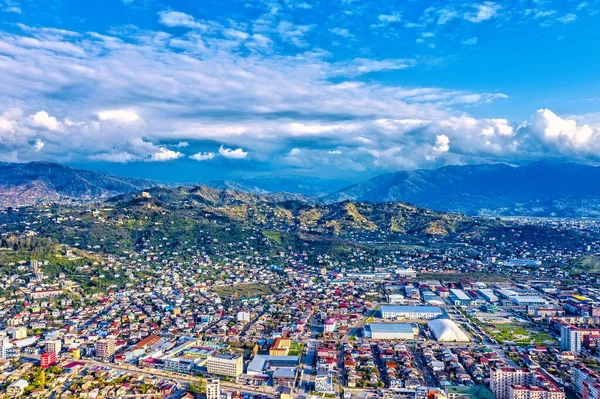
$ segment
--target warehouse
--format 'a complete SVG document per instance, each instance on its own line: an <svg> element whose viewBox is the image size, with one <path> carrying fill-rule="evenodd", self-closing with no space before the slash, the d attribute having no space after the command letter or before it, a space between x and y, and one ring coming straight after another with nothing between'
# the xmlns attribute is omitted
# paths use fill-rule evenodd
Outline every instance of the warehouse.
<svg viewBox="0 0 600 399"><path fill-rule="evenodd" d="M381 318L388 319L395 319L399 318L410 319L434 319L442 316L446 313L441 308L434 306L394 306L384 305L380 307L379 314Z"/></svg>
<svg viewBox="0 0 600 399"><path fill-rule="evenodd" d="M471 302L471 298L462 290L458 289L450 289L450 298L455 305L460 306L465 305L469 306Z"/></svg>
<svg viewBox="0 0 600 399"><path fill-rule="evenodd" d="M447 319L437 319L431 321L427 324L430 330L437 340L441 342L468 342L469 340L468 336L451 320Z"/></svg>
<svg viewBox="0 0 600 399"><path fill-rule="evenodd" d="M375 324L368 324L364 326L363 331L364 337L374 339L384 339L407 340L411 340L415 338L416 334L418 334L418 327L411 324L400 324L396 323L392 324L377 323Z"/></svg>

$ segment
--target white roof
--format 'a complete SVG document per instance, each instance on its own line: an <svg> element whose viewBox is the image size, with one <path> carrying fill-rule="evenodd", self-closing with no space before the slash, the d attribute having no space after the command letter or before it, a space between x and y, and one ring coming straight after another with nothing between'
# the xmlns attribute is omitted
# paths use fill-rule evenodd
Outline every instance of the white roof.
<svg viewBox="0 0 600 399"><path fill-rule="evenodd" d="M438 341L449 342L467 342L470 340L467 336L452 320L446 319L436 319L428 322L428 326Z"/></svg>

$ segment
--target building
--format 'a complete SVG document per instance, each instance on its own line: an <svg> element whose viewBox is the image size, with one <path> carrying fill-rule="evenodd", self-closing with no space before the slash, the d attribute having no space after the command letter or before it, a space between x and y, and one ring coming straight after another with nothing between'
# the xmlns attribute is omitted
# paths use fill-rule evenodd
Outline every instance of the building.
<svg viewBox="0 0 600 399"><path fill-rule="evenodd" d="M62 344L63 343L59 340L47 340L45 344L45 351L50 353L51 352L58 354L61 352Z"/></svg>
<svg viewBox="0 0 600 399"><path fill-rule="evenodd" d="M336 329L336 320L332 318L330 318L326 320L324 324L324 332L329 333L331 333L335 331Z"/></svg>
<svg viewBox="0 0 600 399"><path fill-rule="evenodd" d="M23 339L27 337L27 328L24 326L20 326L16 327L12 327L8 329L7 330L12 339Z"/></svg>
<svg viewBox="0 0 600 399"><path fill-rule="evenodd" d="M436 319L428 322L428 326L430 330L437 340L441 342L468 342L469 340L468 336L458 327L454 321L447 319Z"/></svg>
<svg viewBox="0 0 600 399"><path fill-rule="evenodd" d="M115 341L112 339L101 339L96 342L95 346L96 352L96 357L104 359L109 359L114 356L115 350Z"/></svg>
<svg viewBox="0 0 600 399"><path fill-rule="evenodd" d="M52 289L50 290L46 290L34 291L30 293L32 299L37 299L50 298L59 296L63 294L63 291L60 289Z"/></svg>
<svg viewBox="0 0 600 399"><path fill-rule="evenodd" d="M571 325L563 324L560 327L561 338L560 339L560 347L562 351L566 351L576 353L580 353L583 344L587 337L592 336L596 336L600 335L600 329L594 328L583 328Z"/></svg>
<svg viewBox="0 0 600 399"><path fill-rule="evenodd" d="M274 356L288 356L291 346L291 340L288 338L277 338L269 350L269 355Z"/></svg>
<svg viewBox="0 0 600 399"><path fill-rule="evenodd" d="M206 381L206 399L220 399L220 380L217 378L207 378Z"/></svg>
<svg viewBox="0 0 600 399"><path fill-rule="evenodd" d="M0 337L0 360L4 360L8 358L8 352L13 346L10 342L8 337L4 336L5 337Z"/></svg>
<svg viewBox="0 0 600 399"><path fill-rule="evenodd" d="M234 355L220 354L218 355L208 357L206 365L208 373L215 375L227 376L236 378L243 374L243 357L240 355Z"/></svg>
<svg viewBox="0 0 600 399"><path fill-rule="evenodd" d="M380 307L379 312L380 317L386 319L397 319L401 318L406 319L434 319L445 315L444 311L440 308L436 306L396 306L384 305Z"/></svg>
<svg viewBox="0 0 600 399"><path fill-rule="evenodd" d="M56 363L56 353L54 352L49 352L42 354L40 357L40 367L45 368L47 368Z"/></svg>
<svg viewBox="0 0 600 399"><path fill-rule="evenodd" d="M193 359L181 358L176 357L174 358L164 359L164 370L171 371L181 373L189 374L195 365Z"/></svg>
<svg viewBox="0 0 600 399"><path fill-rule="evenodd" d="M449 296L452 301L454 305L460 306L464 305L468 305L471 303L471 299L463 290L459 289L450 289L450 294Z"/></svg>
<svg viewBox="0 0 600 399"><path fill-rule="evenodd" d="M565 393L558 386L552 377L544 370L539 368L534 370L505 367L501 368L492 369L490 375L490 388L497 399L565 399Z"/></svg>
<svg viewBox="0 0 600 399"><path fill-rule="evenodd" d="M573 366L572 381L572 388L575 393L584 398L584 391L587 391L587 396L591 398L588 399L597 399L597 397L595 398L589 393L593 393L594 389L590 392L590 388L595 385L600 383L600 375L594 371L585 366L581 364L576 364Z"/></svg>
<svg viewBox="0 0 600 399"><path fill-rule="evenodd" d="M247 370L247 375L266 376L281 368L295 368L300 364L300 360L299 356L280 356L260 355L256 355L248 365Z"/></svg>
<svg viewBox="0 0 600 399"><path fill-rule="evenodd" d="M241 311L237 313L237 319L239 322L243 322L246 323L250 321L250 313L246 311Z"/></svg>
<svg viewBox="0 0 600 399"><path fill-rule="evenodd" d="M6 394L11 397L14 397L19 396L23 394L25 389L29 384L26 380L23 379L19 379L8 386L6 390Z"/></svg>
<svg viewBox="0 0 600 399"><path fill-rule="evenodd" d="M366 338L377 339L411 340L415 338L415 336L418 332L418 328L417 328L411 324L402 324L396 323L392 324L377 323L373 324L366 324L363 328L363 334Z"/></svg>
<svg viewBox="0 0 600 399"><path fill-rule="evenodd" d="M333 380L332 375L330 370L319 370L315 378L315 391L321 393L333 393L334 391Z"/></svg>

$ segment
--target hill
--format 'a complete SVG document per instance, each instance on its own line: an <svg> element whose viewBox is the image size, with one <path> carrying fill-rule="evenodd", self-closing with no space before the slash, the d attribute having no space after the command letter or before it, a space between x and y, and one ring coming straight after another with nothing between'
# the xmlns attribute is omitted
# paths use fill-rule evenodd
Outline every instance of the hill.
<svg viewBox="0 0 600 399"><path fill-rule="evenodd" d="M103 173L73 168L53 163L43 162L32 162L30 163L0 163L0 208L26 206L46 203L96 200L110 197L116 195L145 189L156 186L157 182L143 179L125 178Z"/></svg>
<svg viewBox="0 0 600 399"><path fill-rule="evenodd" d="M436 210L450 212L460 212L473 215L536 216L550 216L573 217L600 216L600 168L581 164L539 162L530 165L518 167L501 164L461 166L449 166L431 170L419 170L384 174L344 189L328 197L327 201L334 202L348 200L374 202L401 201Z"/></svg>

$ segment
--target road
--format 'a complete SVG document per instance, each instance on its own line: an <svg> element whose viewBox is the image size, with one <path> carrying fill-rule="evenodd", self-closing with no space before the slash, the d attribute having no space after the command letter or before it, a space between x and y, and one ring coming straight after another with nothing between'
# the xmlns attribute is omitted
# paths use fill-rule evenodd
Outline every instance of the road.
<svg viewBox="0 0 600 399"><path fill-rule="evenodd" d="M106 367L117 370L148 376L154 376L173 380L185 385L198 381L198 377L156 369L144 368L139 368L131 365L107 363L89 359L78 360L89 366L95 366ZM273 396L274 394L272 387L250 387L240 384L228 382L221 380L220 384L223 391L228 392L243 392Z"/></svg>

